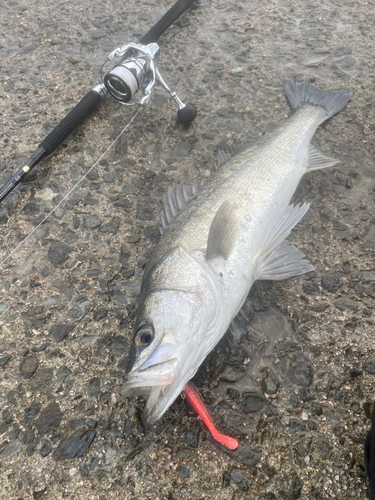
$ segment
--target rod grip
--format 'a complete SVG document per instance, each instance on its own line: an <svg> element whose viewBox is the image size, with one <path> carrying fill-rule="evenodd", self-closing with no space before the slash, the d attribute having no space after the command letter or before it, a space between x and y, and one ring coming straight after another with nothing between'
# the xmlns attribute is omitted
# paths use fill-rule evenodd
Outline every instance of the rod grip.
<svg viewBox="0 0 375 500"><path fill-rule="evenodd" d="M52 154L56 149L90 114L101 101L101 95L94 90L90 90L81 100L44 140L40 143L40 147L44 147L48 154Z"/></svg>

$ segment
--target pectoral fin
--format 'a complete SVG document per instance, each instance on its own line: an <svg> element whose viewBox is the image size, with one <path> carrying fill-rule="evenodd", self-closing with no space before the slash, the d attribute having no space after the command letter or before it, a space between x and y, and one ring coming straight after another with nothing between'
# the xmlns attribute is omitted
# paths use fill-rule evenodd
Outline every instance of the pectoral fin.
<svg viewBox="0 0 375 500"><path fill-rule="evenodd" d="M220 206L213 220L209 231L206 255L206 260L208 261L216 257L221 257L227 260L235 243L236 231L236 219L233 207L229 201L224 201Z"/></svg>

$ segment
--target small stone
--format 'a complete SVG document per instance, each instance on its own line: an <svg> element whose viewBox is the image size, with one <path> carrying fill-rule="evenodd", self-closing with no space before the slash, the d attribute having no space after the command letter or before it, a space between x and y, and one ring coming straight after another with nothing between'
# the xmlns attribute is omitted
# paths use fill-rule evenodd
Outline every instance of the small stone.
<svg viewBox="0 0 375 500"><path fill-rule="evenodd" d="M56 375L56 379L59 381L63 381L65 380L71 375L72 371L64 365L57 370Z"/></svg>
<svg viewBox="0 0 375 500"><path fill-rule="evenodd" d="M156 244L159 240L161 235L159 227L156 225L150 225L152 226L147 226L144 230L145 237L148 238L151 242Z"/></svg>
<svg viewBox="0 0 375 500"><path fill-rule="evenodd" d="M280 384L277 378L270 373L264 378L263 379L261 385L264 394L276 394L280 386Z"/></svg>
<svg viewBox="0 0 375 500"><path fill-rule="evenodd" d="M231 476L228 471L224 471L222 475L222 486L225 487L229 487L230 485L231 480Z"/></svg>
<svg viewBox="0 0 375 500"><path fill-rule="evenodd" d="M236 484L240 484L242 482L243 478L242 474L238 471L233 471L231 477L232 481Z"/></svg>
<svg viewBox="0 0 375 500"><path fill-rule="evenodd" d="M35 402L29 407L25 408L24 413L24 420L25 424L28 424L32 419L35 416L39 413L41 407L41 403L39 402Z"/></svg>
<svg viewBox="0 0 375 500"><path fill-rule="evenodd" d="M192 136L187 139L181 143L180 143L173 147L171 151L169 153L170 158L179 161L186 157L191 150L192 150L196 143L198 139L196 137Z"/></svg>
<svg viewBox="0 0 375 500"><path fill-rule="evenodd" d="M375 375L375 359L372 359L364 364L363 366L366 372L372 375Z"/></svg>
<svg viewBox="0 0 375 500"><path fill-rule="evenodd" d="M183 440L184 438L185 443L194 448L198 447L199 428L190 428L185 434Z"/></svg>
<svg viewBox="0 0 375 500"><path fill-rule="evenodd" d="M114 217L109 223L105 224L100 228L100 232L102 233L106 233L117 234L121 220L120 217Z"/></svg>
<svg viewBox="0 0 375 500"><path fill-rule="evenodd" d="M313 402L311 406L311 412L313 416L318 416L322 415L323 411L323 408L321 404L317 402Z"/></svg>
<svg viewBox="0 0 375 500"><path fill-rule="evenodd" d="M109 347L113 352L116 356L120 356L124 354L127 349L128 345L128 343L124 336L117 336L111 343Z"/></svg>
<svg viewBox="0 0 375 500"><path fill-rule="evenodd" d="M39 364L37 358L33 357L29 356L31 357L26 357L21 363L19 367L21 374L25 379L29 379L34 374L37 369Z"/></svg>
<svg viewBox="0 0 375 500"><path fill-rule="evenodd" d="M137 202L136 211L136 217L141 220L145 221L154 219L156 215L156 200L150 197L140 197Z"/></svg>
<svg viewBox="0 0 375 500"><path fill-rule="evenodd" d="M300 498L302 489L304 484L304 482L299 478L295 472L294 472L292 476L292 478L290 487L288 495L288 499L291 500L295 500L299 498Z"/></svg>
<svg viewBox="0 0 375 500"><path fill-rule="evenodd" d="M14 441L9 443L5 441L5 446L1 449L0 454L0 458L5 458L15 453L20 450L21 446L21 442L17 440Z"/></svg>
<svg viewBox="0 0 375 500"><path fill-rule="evenodd" d="M305 282L307 283L303 283L302 287L305 294L306 293L308 295L313 295L318 293L318 289L314 283L312 282Z"/></svg>
<svg viewBox="0 0 375 500"><path fill-rule="evenodd" d="M322 287L329 292L333 293L337 291L343 284L342 278L340 276L336 275L326 275L322 277L321 283Z"/></svg>
<svg viewBox="0 0 375 500"><path fill-rule="evenodd" d="M53 335L56 341L60 341L62 340L70 333L74 330L75 326L70 324L58 324L53 326L52 326L49 333Z"/></svg>
<svg viewBox="0 0 375 500"><path fill-rule="evenodd" d="M53 449L52 445L46 440L44 440L41 447L40 451L40 455L43 457L45 457L49 454L50 454Z"/></svg>
<svg viewBox="0 0 375 500"><path fill-rule="evenodd" d="M40 414L38 418L35 423L35 424L40 435L46 434L59 426L61 422L63 415L58 404L54 402L48 405Z"/></svg>
<svg viewBox="0 0 375 500"><path fill-rule="evenodd" d="M87 396L90 397L96 397L100 390L100 379L99 377L95 377L90 380L87 392Z"/></svg>
<svg viewBox="0 0 375 500"><path fill-rule="evenodd" d="M250 413L259 411L264 407L266 403L266 399L262 396L260 394L254 393L244 393L243 396L242 411L245 413Z"/></svg>
<svg viewBox="0 0 375 500"><path fill-rule="evenodd" d="M93 316L94 318L94 320L99 321L101 319L102 319L107 316L108 312L105 308L101 308L96 311L95 311Z"/></svg>
<svg viewBox="0 0 375 500"><path fill-rule="evenodd" d="M79 321L83 319L89 311L90 309L90 301L87 296L81 296L77 298L76 305L68 311L68 315L76 321Z"/></svg>
<svg viewBox="0 0 375 500"><path fill-rule="evenodd" d="M77 435L67 437L62 440L57 448L54 453L54 457L57 461L69 459L76 457L81 457L86 451L89 447L93 441L96 435L96 431L88 430L84 432Z"/></svg>
<svg viewBox="0 0 375 500"><path fill-rule="evenodd" d="M11 357L10 355L7 355L1 358L0 359L0 368L4 368L9 361L10 361Z"/></svg>
<svg viewBox="0 0 375 500"><path fill-rule="evenodd" d="M11 424L12 423L14 419L14 415L12 414L10 410L6 409L2 411L2 419L4 424L7 425Z"/></svg>
<svg viewBox="0 0 375 500"><path fill-rule="evenodd" d="M85 228L91 229L95 229L95 228L100 226L101 225L101 221L98 215L90 215L88 216L84 216L83 219L83 224Z"/></svg>
<svg viewBox="0 0 375 500"><path fill-rule="evenodd" d="M53 265L57 268L59 268L63 266L72 251L72 248L65 244L61 242L56 240L52 240L48 252L48 256Z"/></svg>
<svg viewBox="0 0 375 500"><path fill-rule="evenodd" d="M179 469L178 474L180 478L185 479L190 477L190 471L187 467L183 467Z"/></svg>

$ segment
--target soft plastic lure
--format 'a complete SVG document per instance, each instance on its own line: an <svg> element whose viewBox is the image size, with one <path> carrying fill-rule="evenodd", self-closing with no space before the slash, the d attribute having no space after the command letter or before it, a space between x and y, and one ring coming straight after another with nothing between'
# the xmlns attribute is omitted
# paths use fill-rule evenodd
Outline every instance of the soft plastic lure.
<svg viewBox="0 0 375 500"><path fill-rule="evenodd" d="M225 447L231 450L235 450L238 446L238 442L234 439L228 436L219 433L215 427L213 422L198 392L193 385L189 382L185 388L183 392L186 396L187 400L207 427L211 433L214 439Z"/></svg>

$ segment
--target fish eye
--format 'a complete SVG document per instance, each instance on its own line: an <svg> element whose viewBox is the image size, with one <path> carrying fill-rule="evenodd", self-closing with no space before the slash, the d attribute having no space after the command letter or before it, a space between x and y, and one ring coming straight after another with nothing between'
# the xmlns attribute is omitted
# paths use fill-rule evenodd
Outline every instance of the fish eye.
<svg viewBox="0 0 375 500"><path fill-rule="evenodd" d="M142 325L136 334L135 341L138 346L145 346L149 344L152 340L154 335L154 331L152 325Z"/></svg>

